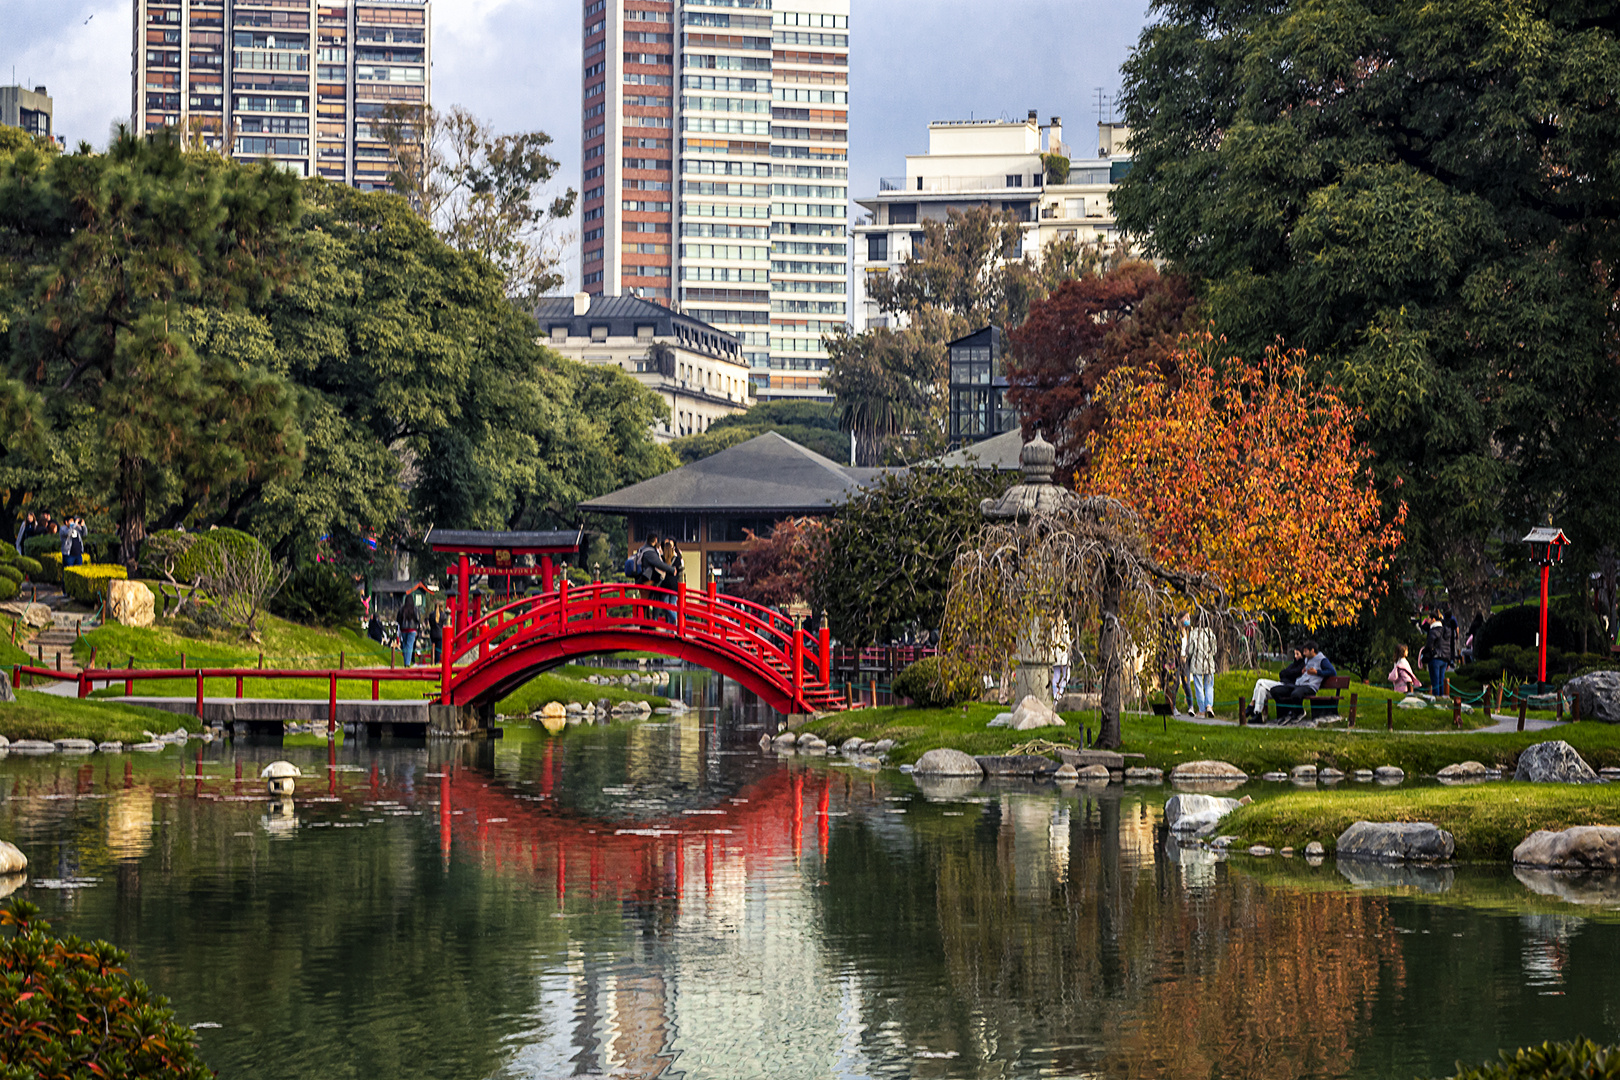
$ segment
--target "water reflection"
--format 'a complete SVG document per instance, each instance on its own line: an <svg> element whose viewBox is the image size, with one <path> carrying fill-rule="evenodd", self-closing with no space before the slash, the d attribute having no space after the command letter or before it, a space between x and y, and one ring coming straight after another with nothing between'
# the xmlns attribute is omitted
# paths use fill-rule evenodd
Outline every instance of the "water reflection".
<svg viewBox="0 0 1620 1080"><path fill-rule="evenodd" d="M186 1022L219 1022L201 1035L209 1063L231 1077L993 1077L1251 1077L1435 1075L1506 1045L1577 1033L1615 1037L1604 994L1620 931L1601 906L1535 898L1506 873L1459 870L1438 903L1417 879L1346 880L1334 867L1234 859L1178 844L1162 829L1162 790L997 784L919 789L899 774L759 753L758 734L776 724L716 681L678 688L726 707L548 736L522 725L498 742L280 747L220 744L150 757L0 761L0 833L22 844L37 875L24 892L64 927L125 943L141 975L175 1000ZM275 757L294 761L305 773L291 802L267 796L257 771ZM1492 908L1458 906L1487 892Z"/></svg>

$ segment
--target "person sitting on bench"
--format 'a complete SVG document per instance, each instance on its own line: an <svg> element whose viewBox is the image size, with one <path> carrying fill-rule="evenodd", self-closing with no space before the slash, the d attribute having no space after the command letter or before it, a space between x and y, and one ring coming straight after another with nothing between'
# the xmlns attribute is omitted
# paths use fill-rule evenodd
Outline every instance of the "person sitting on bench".
<svg viewBox="0 0 1620 1080"><path fill-rule="evenodd" d="M1319 650L1315 641L1308 641L1304 644L1305 664L1304 669L1292 687L1277 687L1270 692L1272 700L1282 704L1300 705L1307 698L1315 697L1320 689L1324 680L1336 676L1337 672L1329 659Z"/></svg>
<svg viewBox="0 0 1620 1080"><path fill-rule="evenodd" d="M1296 647L1292 651L1293 661L1281 670L1277 679L1258 679L1255 684L1252 696L1252 702L1248 709L1248 716L1258 721L1263 721L1265 716L1265 706L1272 690L1281 687L1293 687L1304 668L1305 659L1300 648Z"/></svg>

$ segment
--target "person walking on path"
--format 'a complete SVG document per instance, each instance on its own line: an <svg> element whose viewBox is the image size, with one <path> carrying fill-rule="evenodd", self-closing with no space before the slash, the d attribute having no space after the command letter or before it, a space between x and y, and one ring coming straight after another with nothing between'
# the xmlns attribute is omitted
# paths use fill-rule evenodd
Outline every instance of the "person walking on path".
<svg viewBox="0 0 1620 1080"><path fill-rule="evenodd" d="M414 662L416 644L420 627L420 618L416 605L416 598L414 594L407 594L399 611L398 621L404 665L408 667L413 666Z"/></svg>
<svg viewBox="0 0 1620 1080"><path fill-rule="evenodd" d="M1431 681L1430 693L1436 696L1445 696L1447 687L1447 673L1453 662L1452 644L1452 635L1440 617L1434 616L1427 627L1425 648Z"/></svg>
<svg viewBox="0 0 1620 1080"><path fill-rule="evenodd" d="M1189 628L1186 636L1185 657L1191 679L1194 699L1193 712L1194 716L1213 717L1214 685L1217 646L1214 631L1207 625L1205 617L1201 614L1199 618L1199 625Z"/></svg>

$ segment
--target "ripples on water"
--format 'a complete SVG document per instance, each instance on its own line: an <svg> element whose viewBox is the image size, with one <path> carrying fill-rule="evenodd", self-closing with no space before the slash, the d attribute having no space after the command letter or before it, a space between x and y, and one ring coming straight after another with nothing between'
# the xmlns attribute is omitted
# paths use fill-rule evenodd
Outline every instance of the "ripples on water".
<svg viewBox="0 0 1620 1080"><path fill-rule="evenodd" d="M1160 788L1055 789L1017 786L923 793L897 772L869 773L829 759L777 761L754 746L767 719L737 705L644 724L573 728L557 738L516 725L496 744L289 746L216 745L155 756L13 759L0 763L0 833L23 846L35 876L24 892L61 930L111 939L133 952L132 967L198 1025L206 1058L225 1078L878 1077L1402 1077L1437 1075L1506 1046L1583 1033L1614 1041L1620 1018L1609 990L1620 941L1606 911L1534 896L1503 871L1462 867L1432 896L1421 881L1357 889L1334 869L1281 860L1224 862L1165 843ZM257 769L281 756L305 771L290 806L263 798Z"/></svg>

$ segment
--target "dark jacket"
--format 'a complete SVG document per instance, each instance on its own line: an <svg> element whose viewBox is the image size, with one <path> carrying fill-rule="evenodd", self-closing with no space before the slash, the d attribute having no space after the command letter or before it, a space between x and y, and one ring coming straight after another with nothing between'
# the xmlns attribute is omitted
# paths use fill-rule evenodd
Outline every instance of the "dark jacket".
<svg viewBox="0 0 1620 1080"><path fill-rule="evenodd" d="M649 544L644 546L638 554L638 564L640 568L640 581L649 584L662 584L666 575L673 574L674 568L664 560L658 550Z"/></svg>
<svg viewBox="0 0 1620 1080"><path fill-rule="evenodd" d="M420 626L420 618L413 597L407 596L399 611L398 624L401 633L418 631Z"/></svg>
<svg viewBox="0 0 1620 1080"><path fill-rule="evenodd" d="M1426 638L1427 660L1441 660L1449 664L1455 662L1452 646L1452 632L1441 623L1432 623L1427 631Z"/></svg>
<svg viewBox="0 0 1620 1080"><path fill-rule="evenodd" d="M1301 657L1282 669L1279 675L1279 679L1283 684L1291 686L1296 684L1299 677L1303 672L1306 661Z"/></svg>

